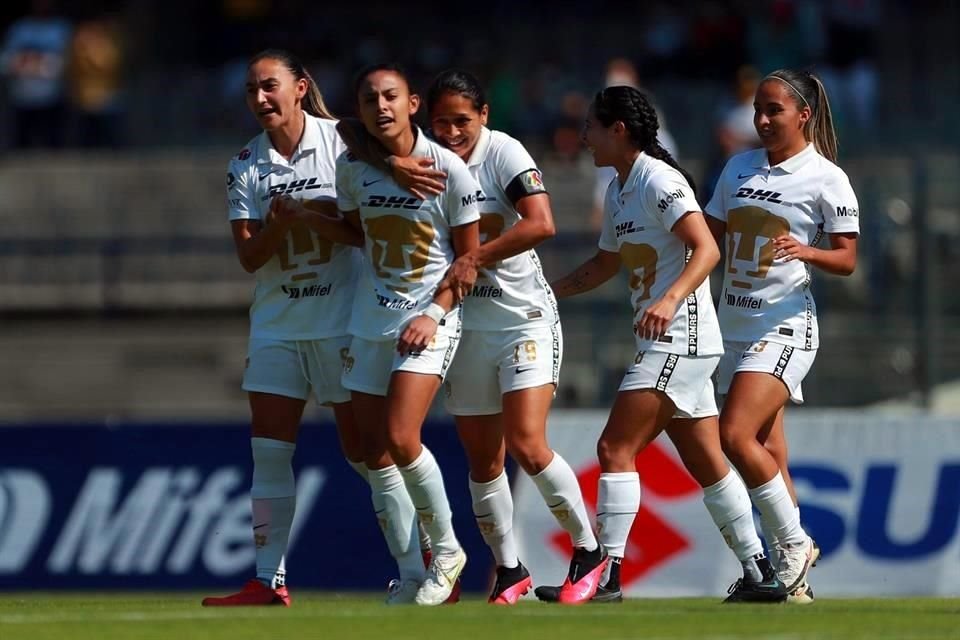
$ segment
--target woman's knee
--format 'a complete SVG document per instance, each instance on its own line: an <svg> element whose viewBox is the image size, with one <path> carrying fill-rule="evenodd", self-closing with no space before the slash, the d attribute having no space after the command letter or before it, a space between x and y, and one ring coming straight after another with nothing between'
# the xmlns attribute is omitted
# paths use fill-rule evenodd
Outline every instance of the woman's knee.
<svg viewBox="0 0 960 640"><path fill-rule="evenodd" d="M623 443L601 436L597 444L597 455L602 470L606 472L627 472L635 469L635 463L636 451Z"/></svg>
<svg viewBox="0 0 960 640"><path fill-rule="evenodd" d="M531 476L541 472L551 461L553 457L553 452L547 444L545 438L537 437L510 435L505 436L507 449L516 462Z"/></svg>

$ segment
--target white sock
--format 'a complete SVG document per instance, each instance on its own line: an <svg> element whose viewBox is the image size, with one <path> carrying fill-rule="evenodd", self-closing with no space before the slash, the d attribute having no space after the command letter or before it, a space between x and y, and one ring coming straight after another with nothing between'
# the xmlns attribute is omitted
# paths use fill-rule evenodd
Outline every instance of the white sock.
<svg viewBox="0 0 960 640"><path fill-rule="evenodd" d="M455 534L452 523L452 514L445 490L441 472L431 452L423 445L421 453L411 464L399 469L418 515L429 537L435 554L452 553L458 550L460 546Z"/></svg>
<svg viewBox="0 0 960 640"><path fill-rule="evenodd" d="M348 464L351 466L364 481L369 483L368 475L369 471L367 466L364 462L360 461L354 461L347 459Z"/></svg>
<svg viewBox="0 0 960 640"><path fill-rule="evenodd" d="M416 513L400 473L394 464L381 469L370 469L368 476L374 510L391 554L397 562L401 579L423 579L424 568L416 533Z"/></svg>
<svg viewBox="0 0 960 640"><path fill-rule="evenodd" d="M274 588L285 586L285 559L291 527L295 513L296 493L292 462L296 444L273 439L254 437L251 441L253 461L253 478L250 495L251 495L256 564L256 577Z"/></svg>
<svg viewBox="0 0 960 640"><path fill-rule="evenodd" d="M554 452L553 460L539 473L531 477L560 526L570 534L573 545L591 551L597 548L597 540L591 527L576 476L569 464L558 453Z"/></svg>
<svg viewBox="0 0 960 640"><path fill-rule="evenodd" d="M364 481L369 483L369 470L367 466L364 462L357 462L347 459L348 464L364 479ZM417 523L419 542L421 551L430 550L431 546L429 537L417 518Z"/></svg>
<svg viewBox="0 0 960 640"><path fill-rule="evenodd" d="M751 501L746 487L738 475L732 469L722 480L704 489L703 501L715 524L739 560L744 561L763 553L763 547L754 524Z"/></svg>
<svg viewBox="0 0 960 640"><path fill-rule="evenodd" d="M599 539L611 556L620 558L624 557L626 543L640 506L641 488L638 472L621 472L619 473L601 473L598 485L597 524Z"/></svg>
<svg viewBox="0 0 960 640"><path fill-rule="evenodd" d="M772 479L764 484L749 490L749 495L759 511L766 534L774 538L777 545L783 546L803 543L806 539L806 535L800 525L798 513L779 471Z"/></svg>
<svg viewBox="0 0 960 640"><path fill-rule="evenodd" d="M497 566L512 568L518 566L519 562L516 541L512 530L513 510L513 502L509 482L505 470L497 478L484 484L469 480L473 511L482 536L484 540L493 553Z"/></svg>
<svg viewBox="0 0 960 640"><path fill-rule="evenodd" d="M704 493L703 501L710 515L728 546L734 553L743 566L745 575L756 582L764 578L755 561L764 556L763 546L755 527L751 502L746 486L735 472L730 470L726 476L718 482L703 489Z"/></svg>

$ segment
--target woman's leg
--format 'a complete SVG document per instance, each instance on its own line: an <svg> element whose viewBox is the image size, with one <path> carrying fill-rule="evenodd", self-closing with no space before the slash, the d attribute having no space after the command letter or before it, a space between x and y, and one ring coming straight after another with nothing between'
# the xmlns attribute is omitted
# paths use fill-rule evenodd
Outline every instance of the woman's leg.
<svg viewBox="0 0 960 640"><path fill-rule="evenodd" d="M768 373L741 371L734 375L720 419L720 434L724 452L740 473L770 535L776 538L779 555L778 574L790 593L805 588L805 578L812 557L809 539L801 528L795 506L776 460L763 445L760 439L762 433L768 432L788 399L788 391L781 380Z"/></svg>
<svg viewBox="0 0 960 640"><path fill-rule="evenodd" d="M428 574L416 597L417 604L433 605L442 604L449 597L466 561L466 556L457 540L452 522L452 513L446 493L441 472L431 452L422 445L420 438L421 427L441 381L441 376L400 370L395 370L392 374L386 400L386 417L388 446L391 457L395 460L418 515L431 540L433 556Z"/></svg>

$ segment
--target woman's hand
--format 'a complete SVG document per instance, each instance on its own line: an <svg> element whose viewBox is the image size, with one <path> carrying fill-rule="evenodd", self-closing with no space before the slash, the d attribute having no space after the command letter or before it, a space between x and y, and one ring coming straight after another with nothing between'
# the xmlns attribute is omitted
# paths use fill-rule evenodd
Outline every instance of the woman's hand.
<svg viewBox="0 0 960 640"><path fill-rule="evenodd" d="M641 318L634 326L634 331L636 335L643 339L656 340L665 334L677 311L678 301L674 301L664 297L655 301L646 308Z"/></svg>
<svg viewBox="0 0 960 640"><path fill-rule="evenodd" d="M438 326L438 322L425 315L418 315L409 323L399 338L397 344L397 350L401 355L414 354L418 354L424 350L430 344L436 333Z"/></svg>
<svg viewBox="0 0 960 640"><path fill-rule="evenodd" d="M812 256L812 248L803 244L790 235L785 235L774 239L774 259L781 259L785 262L789 262L793 260L799 260L804 263L809 262Z"/></svg>
<svg viewBox="0 0 960 640"><path fill-rule="evenodd" d="M454 295L455 302L461 302L471 292L478 276L477 266L478 266L477 260L470 254L466 254L456 259L449 269L438 287L439 290L450 289Z"/></svg>
<svg viewBox="0 0 960 640"><path fill-rule="evenodd" d="M279 224L287 228L291 226L300 219L304 214L304 208L301 202L288 196L275 196L272 200L265 220L265 224Z"/></svg>
<svg viewBox="0 0 960 640"><path fill-rule="evenodd" d="M425 200L432 195L438 195L445 190L446 172L438 170L432 168L435 162L432 158L416 156L399 157L391 156L388 160L394 180L403 188L409 191L421 200Z"/></svg>

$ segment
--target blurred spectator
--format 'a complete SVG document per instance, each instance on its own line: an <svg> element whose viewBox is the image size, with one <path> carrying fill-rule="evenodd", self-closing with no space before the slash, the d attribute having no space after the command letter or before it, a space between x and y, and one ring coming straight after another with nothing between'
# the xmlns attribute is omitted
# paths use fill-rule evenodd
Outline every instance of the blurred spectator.
<svg viewBox="0 0 960 640"><path fill-rule="evenodd" d="M6 78L13 110L14 146L18 148L62 146L66 115L64 101L64 75L66 54L70 39L71 29L69 22L58 14L56 4L51 0L32 0L30 13L12 24L6 33L0 56L0 73Z"/></svg>
<svg viewBox="0 0 960 640"><path fill-rule="evenodd" d="M581 92L573 90L568 92L561 98L561 110L558 123L553 134L552 146L557 159L563 162L571 163L575 161L582 147L580 135L583 126L584 116L589 105L589 101Z"/></svg>
<svg viewBox="0 0 960 640"><path fill-rule="evenodd" d="M701 188L704 202L708 200L721 171L727 160L732 156L743 151L761 146L753 120L755 95L760 79L760 73L752 66L743 66L736 72L733 90L733 99L725 103L718 113L718 122L716 130L716 138L717 146L709 173Z"/></svg>
<svg viewBox="0 0 960 640"><path fill-rule="evenodd" d="M751 62L758 67L763 74L782 68L805 68L820 57L824 42L820 9L818 3L798 0L772 0L768 2L758 3L747 13L748 31L748 46Z"/></svg>
<svg viewBox="0 0 960 640"><path fill-rule="evenodd" d="M666 74L676 69L688 43L690 28L688 14L679 3L659 1L647 6L641 36L637 39L644 50L645 57L644 61L652 73Z"/></svg>
<svg viewBox="0 0 960 640"><path fill-rule="evenodd" d="M119 144L123 104L122 87L122 47L117 26L111 18L101 17L82 22L77 25L71 44L68 65L68 80L71 105L76 115L77 141L83 148L114 147Z"/></svg>
<svg viewBox="0 0 960 640"><path fill-rule="evenodd" d="M826 50L826 68L820 70L831 99L831 104L839 126L849 123L862 133L873 128L875 114L878 78L877 61L878 35L881 13L879 0L834 0L827 3L826 20L827 45Z"/></svg>
<svg viewBox="0 0 960 640"><path fill-rule="evenodd" d="M659 124L658 139L661 145L676 159L677 155L677 147L674 139L667 129L662 111L658 108L653 97L641 87L639 76L633 63L624 58L613 58L607 63L604 87L617 86L630 86L644 91L656 110ZM596 171L590 219L591 228L598 230L601 226L603 213L603 202L607 188L616 174L616 170L612 167L598 167ZM593 98L592 94L587 103Z"/></svg>

